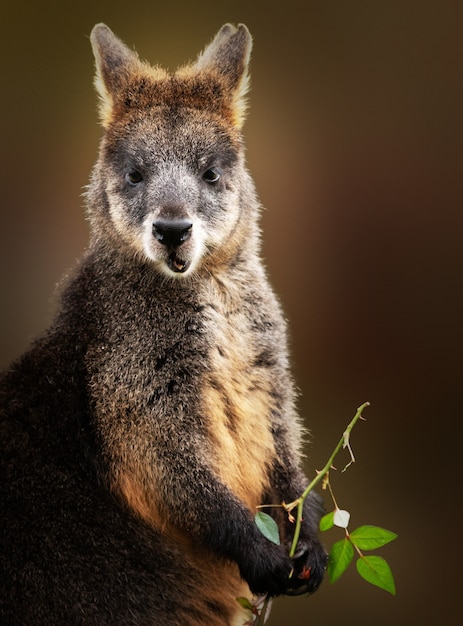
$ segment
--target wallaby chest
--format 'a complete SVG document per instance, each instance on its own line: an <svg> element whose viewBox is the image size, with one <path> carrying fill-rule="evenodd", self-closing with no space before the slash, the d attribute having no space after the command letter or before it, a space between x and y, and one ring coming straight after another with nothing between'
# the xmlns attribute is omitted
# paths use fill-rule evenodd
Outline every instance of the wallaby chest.
<svg viewBox="0 0 463 626"><path fill-rule="evenodd" d="M243 283L226 277L218 283L211 279L193 292L184 285L171 285L168 291L157 285L133 287L124 294L102 294L108 301L108 318L103 322L107 332L91 349L89 360L96 419L104 444L110 446L110 456L114 458L113 473L122 464L132 468L121 473L141 474L136 483L152 482L162 478L154 475L159 464L153 461L153 455L163 454L163 446L171 449L173 454L194 454L198 460L208 465L219 478L251 508L260 503L265 489L269 469L262 459L271 463L275 452L270 418L277 402L272 381L274 377L271 359L271 337L263 324L259 326L250 308L251 295L243 287ZM111 321L111 301L118 301L117 323Z"/></svg>

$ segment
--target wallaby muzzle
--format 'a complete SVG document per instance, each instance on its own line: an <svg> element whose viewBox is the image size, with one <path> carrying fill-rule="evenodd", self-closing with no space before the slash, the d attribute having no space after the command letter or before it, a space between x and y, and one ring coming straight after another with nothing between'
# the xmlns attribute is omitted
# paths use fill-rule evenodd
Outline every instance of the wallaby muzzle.
<svg viewBox="0 0 463 626"><path fill-rule="evenodd" d="M168 263L169 268L173 271L183 273L188 267L191 262L183 260L178 254L178 248L186 241L190 238L193 224L189 221L184 219L157 219L152 226L152 232L157 241L165 246L169 252Z"/></svg>

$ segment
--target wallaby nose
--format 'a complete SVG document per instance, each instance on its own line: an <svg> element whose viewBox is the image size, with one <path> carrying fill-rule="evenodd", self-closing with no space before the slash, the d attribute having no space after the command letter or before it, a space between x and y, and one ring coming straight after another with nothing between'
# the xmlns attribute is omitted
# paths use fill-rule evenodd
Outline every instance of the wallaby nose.
<svg viewBox="0 0 463 626"><path fill-rule="evenodd" d="M152 228L153 236L161 243L167 247L176 248L183 244L191 236L192 224L190 221L182 219L159 219L154 222Z"/></svg>

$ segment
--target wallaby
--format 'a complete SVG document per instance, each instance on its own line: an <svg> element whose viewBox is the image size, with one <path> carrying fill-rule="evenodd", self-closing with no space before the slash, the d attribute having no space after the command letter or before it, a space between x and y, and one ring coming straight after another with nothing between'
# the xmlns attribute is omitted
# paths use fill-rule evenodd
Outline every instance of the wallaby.
<svg viewBox="0 0 463 626"><path fill-rule="evenodd" d="M293 502L308 484L301 464L302 428L295 406L295 390L288 361L286 324L260 258L259 203L245 163L242 133L251 41L247 27L226 24L194 63L171 74L143 62L103 24L96 25L91 34L104 135L86 196L91 232L89 247L62 287L59 306L51 327L1 376L1 475L0 623L12 625L98 625L217 626L244 624L250 616L235 599L240 595L314 592L322 581L327 556L316 535L322 508L315 494L307 499L297 556L288 557L294 526L281 507L265 508L279 523L282 542L278 546L263 536L254 522L257 505Z"/></svg>

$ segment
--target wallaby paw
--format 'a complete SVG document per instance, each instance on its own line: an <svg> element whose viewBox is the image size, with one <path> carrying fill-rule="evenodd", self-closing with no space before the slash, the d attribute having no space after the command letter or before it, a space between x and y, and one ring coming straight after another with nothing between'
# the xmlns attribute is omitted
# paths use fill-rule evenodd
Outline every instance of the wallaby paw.
<svg viewBox="0 0 463 626"><path fill-rule="evenodd" d="M313 593L318 589L323 579L327 564L328 556L322 544L317 539L315 542L303 540L298 544L298 549L291 561L293 566L293 570L287 590L285 591L285 595L300 595L306 593Z"/></svg>

